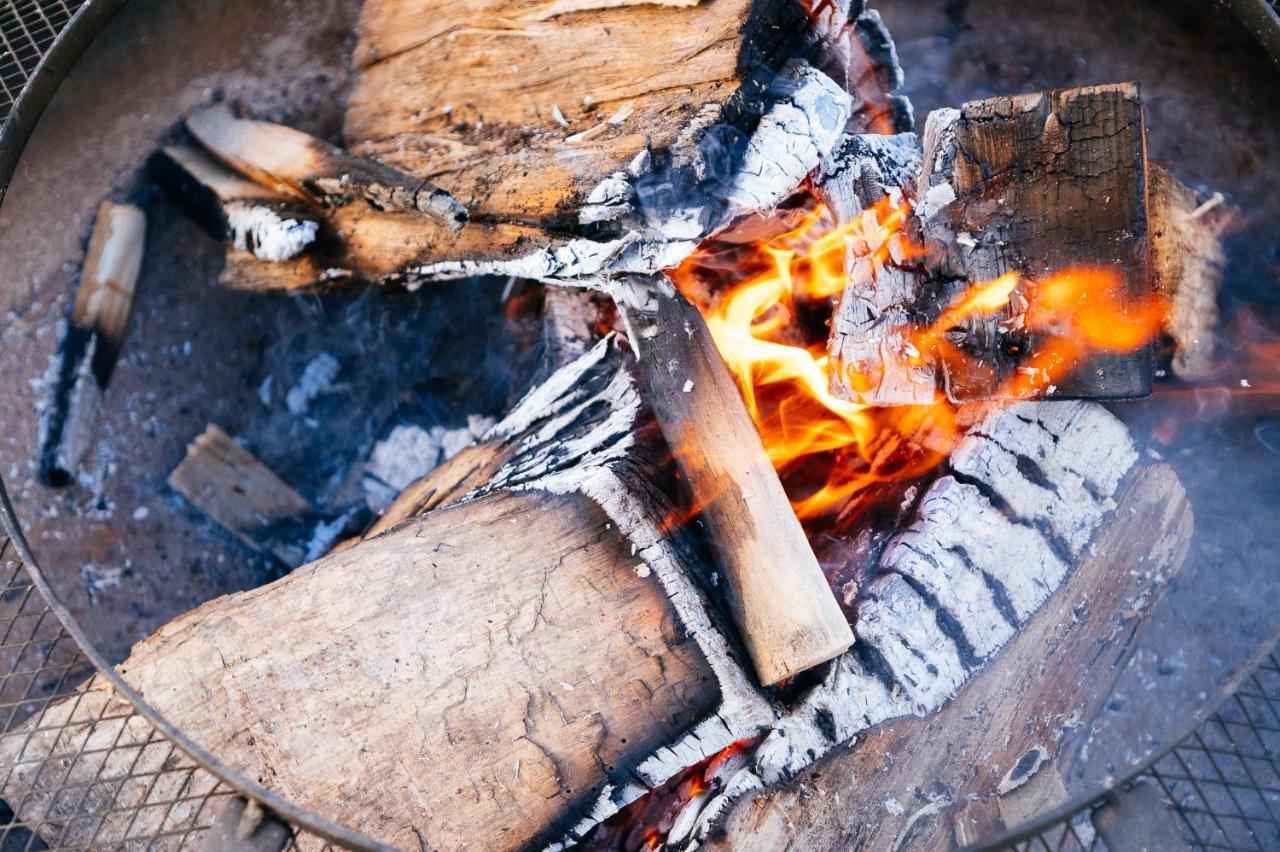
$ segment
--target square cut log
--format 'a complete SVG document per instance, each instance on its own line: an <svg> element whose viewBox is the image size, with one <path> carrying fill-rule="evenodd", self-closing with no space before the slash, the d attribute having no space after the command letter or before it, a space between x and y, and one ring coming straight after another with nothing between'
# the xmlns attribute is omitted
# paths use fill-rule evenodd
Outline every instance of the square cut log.
<svg viewBox="0 0 1280 852"><path fill-rule="evenodd" d="M946 393L955 402L994 399L1010 392L1010 383L1046 344L1044 332L1026 329L1027 310L1041 298L1036 285L1054 274L1073 269L1102 269L1116 273L1116 291L1105 294L1122 313L1148 303L1157 290L1148 271L1145 139L1138 85L1122 83L984 100L930 113L924 133L924 164L917 193L928 264L935 280L921 302L936 316L973 284L1016 271L1022 280L1005 309L965 321L950 337L959 355L940 359ZM1150 341L1126 352L1089 352L1060 366L1053 382L1033 375L1023 395L1100 399L1140 397L1150 393L1153 356ZM1080 330L1069 324L1050 333L1077 336Z"/></svg>

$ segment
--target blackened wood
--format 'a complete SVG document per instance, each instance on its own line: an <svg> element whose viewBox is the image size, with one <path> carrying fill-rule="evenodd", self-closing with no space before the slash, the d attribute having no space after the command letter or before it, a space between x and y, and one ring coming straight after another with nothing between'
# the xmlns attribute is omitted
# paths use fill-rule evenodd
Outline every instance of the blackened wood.
<svg viewBox="0 0 1280 852"><path fill-rule="evenodd" d="M40 470L42 481L51 486L67 486L75 477L92 441L101 403L126 336L145 247L146 223L144 212L135 206L104 201L99 206L73 307L59 353L59 371L52 398L40 423Z"/></svg>
<svg viewBox="0 0 1280 852"><path fill-rule="evenodd" d="M1035 282L1072 268L1099 267L1115 271L1123 282L1115 300L1126 305L1146 304L1155 291L1148 273L1144 128L1138 85L1121 83L970 102L958 110L937 110L929 115L924 135L924 171L917 194L930 268L938 274L935 314L973 283L994 279L1012 270L1024 279L1004 310L963 323L954 340L964 357L943 358L944 383L950 399L963 402L995 398L1008 392L1011 380L1041 342L1020 327L1029 300L1035 301ZM1052 385L1038 384L1031 394L1067 398L1132 398L1150 393L1153 348L1148 344L1126 353L1095 353L1069 364Z"/></svg>
<svg viewBox="0 0 1280 852"><path fill-rule="evenodd" d="M320 225L318 215L291 195L275 192L243 177L214 160L202 150L192 146L165 146L149 162L150 172L168 192L171 198L214 237L227 241L231 250L248 252L261 261L280 262L292 260L316 241Z"/></svg>

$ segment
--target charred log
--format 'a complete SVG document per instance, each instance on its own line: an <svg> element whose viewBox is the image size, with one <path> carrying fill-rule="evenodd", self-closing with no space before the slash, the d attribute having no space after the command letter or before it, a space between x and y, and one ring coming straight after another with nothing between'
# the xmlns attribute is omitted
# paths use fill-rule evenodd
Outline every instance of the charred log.
<svg viewBox="0 0 1280 852"><path fill-rule="evenodd" d="M75 302L60 345L58 377L53 396L42 418L40 433L40 477L50 486L64 486L73 481L93 441L103 394L107 388L126 335L145 248L146 224L144 212L135 206L104 201L99 207L87 251Z"/></svg>

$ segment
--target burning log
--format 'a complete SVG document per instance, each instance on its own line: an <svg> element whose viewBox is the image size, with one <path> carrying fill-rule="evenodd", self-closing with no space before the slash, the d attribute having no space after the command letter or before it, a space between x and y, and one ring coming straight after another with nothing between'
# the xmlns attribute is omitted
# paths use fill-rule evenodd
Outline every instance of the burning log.
<svg viewBox="0 0 1280 852"><path fill-rule="evenodd" d="M1174 472L1162 463L1137 467L1115 495L1116 506L1061 588L951 703L929 717L894 720L871 730L849 750L836 754L784 787L761 793L732 813L725 827L728 834L711 848L850 848L941 849L980 841L1031 816L1029 796L1057 806L1066 792L1061 779L1072 775L1082 742L1137 643L1133 638L1179 569L1188 547L1193 524L1190 507Z"/></svg>
<svg viewBox="0 0 1280 852"><path fill-rule="evenodd" d="M304 529L313 507L251 453L214 424L209 424L204 432L192 441L182 462L173 470L168 479L169 485L197 509L252 548L272 553L286 565L295 567L305 562L306 550L297 544L299 530Z"/></svg>
<svg viewBox="0 0 1280 852"><path fill-rule="evenodd" d="M853 634L816 560L732 378L712 340L703 318L665 278L624 281L619 298L645 381L648 403L652 406L696 507L714 542L731 609L762 685L771 686L839 655L852 644Z"/></svg>
<svg viewBox="0 0 1280 852"><path fill-rule="evenodd" d="M1142 322L1156 294L1147 266L1145 139L1137 84L1116 84L970 102L959 109L932 112L924 133L924 160L930 170L921 176L918 207L930 269L943 278L935 298L941 307L953 303L971 283L990 281L1013 272L1020 277L1004 308L967 319L939 359L948 397L959 402L1014 396L1042 395L1063 398L1129 398L1150 394L1152 351L1150 336L1121 351L1078 351L1073 344L1093 331L1085 325L1051 318L1045 327L1033 327L1042 303L1055 297L1054 274L1109 272L1089 296L1092 308L1102 301L1115 312L1105 320L1117 327Z"/></svg>
<svg viewBox="0 0 1280 852"><path fill-rule="evenodd" d="M903 221L882 246L850 246L850 277L832 322L829 342L831 391L841 398L873 405L917 405L929 401L939 383L953 402L1032 397L1126 398L1150 393L1153 340L1165 325L1180 348L1179 365L1205 358L1200 349L1217 312L1212 303L1222 256L1214 244L1222 226L1216 217L1197 229L1187 191L1179 192L1154 169L1148 174L1137 85L1119 84L989 99L931 113L924 132L922 173L913 137L845 139L820 170L815 185L843 222L904 204L892 196L902 187L916 215Z"/></svg>
<svg viewBox="0 0 1280 852"><path fill-rule="evenodd" d="M292 260L316 241L320 225L314 214L294 198L278 193L245 179L216 162L199 149L191 146L166 146L154 157L150 167L178 204L215 238L226 240L234 251L248 253L258 260L277 263Z"/></svg>
<svg viewBox="0 0 1280 852"><path fill-rule="evenodd" d="M52 401L41 420L40 441L40 473L46 484L59 488L73 481L92 442L103 395L113 372L126 334L145 246L146 224L144 212L135 206L104 201L99 207L89 243L73 310L61 344L59 372Z"/></svg>

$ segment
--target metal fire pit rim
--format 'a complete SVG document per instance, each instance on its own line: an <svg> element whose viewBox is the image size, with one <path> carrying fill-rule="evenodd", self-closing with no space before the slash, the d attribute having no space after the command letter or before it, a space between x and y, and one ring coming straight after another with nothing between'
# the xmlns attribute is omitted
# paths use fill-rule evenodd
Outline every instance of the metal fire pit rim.
<svg viewBox="0 0 1280 852"><path fill-rule="evenodd" d="M39 593L99 675L145 719L193 761L239 795L256 801L267 810L309 833L348 848L360 850L395 850L341 824L335 823L299 807L241 774L198 745L154 708L120 676L87 635L50 585L24 534L4 480L0 474L0 531L9 537ZM30 136L59 86L91 43L129 0L85 0L49 46L20 92L7 116L0 117L0 209ZM1101 784L1061 806L1002 833L965 848L972 850L1007 849L1031 840L1059 824L1093 808L1141 778L1215 714L1267 656L1280 648L1280 627L1276 628L1213 698L1202 705L1185 726L1162 747L1109 784ZM1280 64L1280 18L1260 0L1224 0L1249 23L1254 23L1243 12L1245 6L1256 13L1255 4L1271 14L1256 15L1254 31Z"/></svg>
<svg viewBox="0 0 1280 852"><path fill-rule="evenodd" d="M325 840L356 850L395 850L352 829L305 810L243 775L197 744L135 691L103 656L52 588L25 536L4 481L0 475L0 528L8 536L41 596L96 670L141 716L198 765L239 794L258 802L264 809ZM79 58L128 0L86 0L52 42L47 53L41 58L0 127L0 208L4 203L11 180L32 133L50 100Z"/></svg>
<svg viewBox="0 0 1280 852"><path fill-rule="evenodd" d="M1166 740L1163 746L1154 750L1124 773L1110 782L1074 797L1062 805L1001 833L964 848L966 852L988 852L1017 848L1019 844L1033 840L1058 825L1080 814L1090 812L1118 791L1124 790L1148 773L1180 745L1195 735L1236 693L1244 681L1255 673L1270 655L1280 650L1280 625L1277 625L1257 646L1248 658L1210 699L1205 701L1185 725Z"/></svg>

